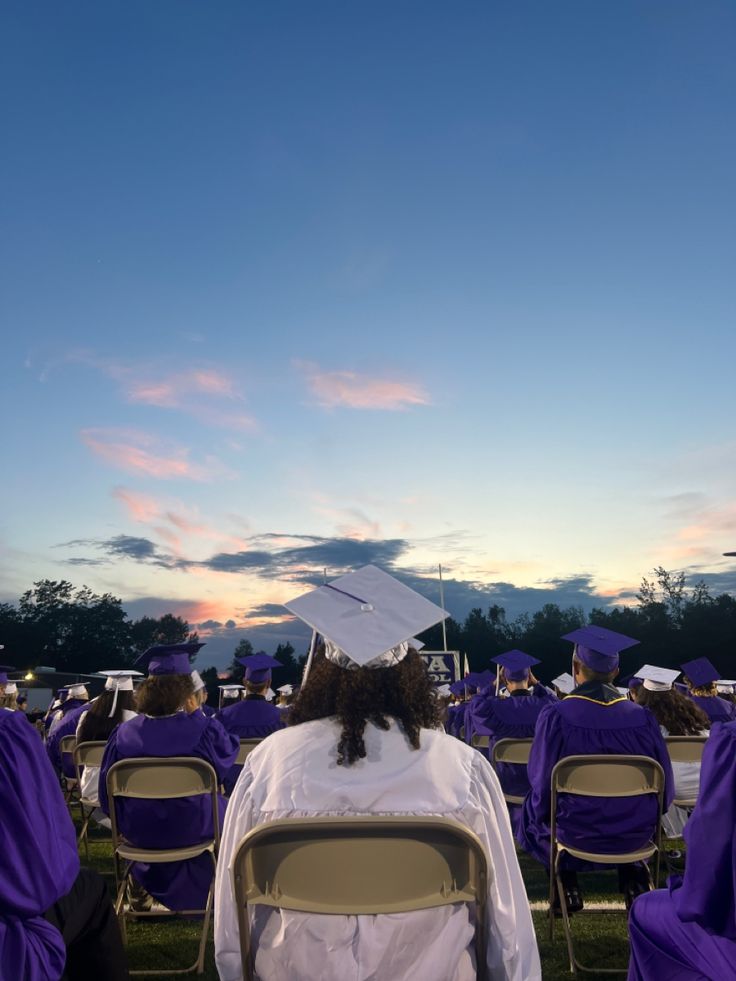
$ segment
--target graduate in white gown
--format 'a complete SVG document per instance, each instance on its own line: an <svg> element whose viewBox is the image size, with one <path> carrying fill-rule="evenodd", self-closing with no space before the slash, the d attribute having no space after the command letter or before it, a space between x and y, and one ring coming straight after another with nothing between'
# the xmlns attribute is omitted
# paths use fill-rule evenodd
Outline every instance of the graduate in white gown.
<svg viewBox="0 0 736 981"><path fill-rule="evenodd" d="M291 710L289 727L273 734L249 755L228 806L218 864L215 900L216 961L221 981L240 981L242 974L230 869L233 855L242 837L255 826L281 818L335 815L436 815L455 819L476 832L488 851L491 869L488 909L488 976L491 981L534 981L542 976L529 906L516 856L507 808L494 772L483 755L439 730L439 706L422 660L405 641L447 614L377 568L370 566L324 586L287 606L324 636L324 643ZM472 911L465 903L417 912L374 916L314 915L263 907L251 909L256 974L261 981L408 981L470 981L475 978Z"/></svg>

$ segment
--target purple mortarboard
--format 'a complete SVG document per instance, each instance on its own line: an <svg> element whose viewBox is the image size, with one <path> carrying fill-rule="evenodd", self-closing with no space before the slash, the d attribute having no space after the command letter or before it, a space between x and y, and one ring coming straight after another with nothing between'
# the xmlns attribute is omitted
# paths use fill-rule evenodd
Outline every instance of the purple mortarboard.
<svg viewBox="0 0 736 981"><path fill-rule="evenodd" d="M518 649L513 649L491 659L492 662L504 668L506 678L511 681L523 681L528 677L529 669L533 666L540 663L539 659L533 657Z"/></svg>
<svg viewBox="0 0 736 981"><path fill-rule="evenodd" d="M272 669L283 666L278 660L264 653L262 652L237 659L239 663L245 667L245 679L255 684L262 684L270 681Z"/></svg>
<svg viewBox="0 0 736 981"><path fill-rule="evenodd" d="M643 679L637 676L633 676L628 679L627 684L627 688L630 690L640 687L643 681Z"/></svg>
<svg viewBox="0 0 736 981"><path fill-rule="evenodd" d="M7 673L9 671L17 671L18 669L14 666L4 665L0 665L0 684L7 684L9 680Z"/></svg>
<svg viewBox="0 0 736 981"><path fill-rule="evenodd" d="M680 665L681 669L691 683L693 687L704 687L720 679L720 674L707 657L701 657Z"/></svg>
<svg viewBox="0 0 736 981"><path fill-rule="evenodd" d="M451 691L453 695L458 696L463 694L466 686L464 680L460 680L455 682L449 686Z"/></svg>
<svg viewBox="0 0 736 981"><path fill-rule="evenodd" d="M637 640L600 626L585 626L565 635L561 638L575 644L574 653L578 660L587 665L591 670L601 673L606 674L618 668L619 662L619 653L641 642Z"/></svg>
<svg viewBox="0 0 736 981"><path fill-rule="evenodd" d="M135 666L145 671L150 675L190 675L192 669L189 660L191 654L195 654L205 644L201 643L179 643L181 644L156 645L141 654L135 662Z"/></svg>

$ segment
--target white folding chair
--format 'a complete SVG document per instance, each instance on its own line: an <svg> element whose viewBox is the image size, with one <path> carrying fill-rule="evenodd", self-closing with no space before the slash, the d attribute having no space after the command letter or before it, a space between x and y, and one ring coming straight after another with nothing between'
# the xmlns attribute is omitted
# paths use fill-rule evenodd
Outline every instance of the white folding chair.
<svg viewBox="0 0 736 981"><path fill-rule="evenodd" d="M661 822L665 777L661 765L650 757L615 755L577 755L564 758L555 765L551 775L551 838L549 916L550 939L554 939L554 892L556 884L567 945L571 972L576 976L578 971L598 973L626 974L628 968L616 969L585 966L576 958L571 929L560 873L561 858L566 855L588 862L614 866L647 861L656 854L655 882L658 881L661 843ZM605 799L654 796L656 800L657 814L652 829L651 839L635 851L612 853L593 852L561 842L557 835L557 804L559 795L601 798L601 808L605 809ZM595 915L616 910L588 911Z"/></svg>
<svg viewBox="0 0 736 981"><path fill-rule="evenodd" d="M108 770L106 781L111 823L117 896L115 906L124 939L126 938L125 921L127 916L134 918L166 915L179 916L203 914L204 918L197 959L194 964L184 969L163 971L157 969L130 971L131 975L146 975L203 973L205 950L211 916L216 859L220 841L217 776L213 767L203 759L186 757L136 758L118 761ZM124 839L120 834L117 807L117 798L130 798L142 800L158 800L177 799L194 796L209 796L211 801L213 836L186 847L166 849L149 849L137 847ZM165 911L158 909L146 912L125 910L124 904L127 885L133 863L158 863L184 861L195 858L208 853L212 861L212 879L205 907L197 910Z"/></svg>
<svg viewBox="0 0 736 981"><path fill-rule="evenodd" d="M513 764L527 766L533 742L533 738L508 738L499 740L494 744L491 759L491 764L498 774L498 764ZM524 803L524 796L513 795L504 793L507 804L520 805Z"/></svg>
<svg viewBox="0 0 736 981"><path fill-rule="evenodd" d="M77 844L84 841L86 859L89 859L88 836L88 830L92 813L101 806L99 800L84 797L82 790L82 773L85 766L100 767L107 743L103 741L89 741L81 743L77 743L74 748L73 755L77 784L79 788L79 803L82 822L82 827L77 840Z"/></svg>
<svg viewBox="0 0 736 981"><path fill-rule="evenodd" d="M475 906L475 944L477 979L486 978L486 911L490 873L487 855L480 840L472 831L455 820L432 817L334 817L276 820L256 827L239 842L231 867L239 931L243 976L246 981L254 981L254 962L247 905L262 905L314 914L367 915L413 911L465 902ZM315 965L315 979L320 969Z"/></svg>

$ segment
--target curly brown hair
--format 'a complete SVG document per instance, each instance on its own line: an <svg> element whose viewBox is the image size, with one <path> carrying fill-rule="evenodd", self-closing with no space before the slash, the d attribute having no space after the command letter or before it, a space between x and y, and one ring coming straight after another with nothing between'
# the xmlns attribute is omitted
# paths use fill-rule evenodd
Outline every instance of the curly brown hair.
<svg viewBox="0 0 736 981"><path fill-rule="evenodd" d="M143 714L154 717L160 717L174 714L183 707L185 702L194 693L194 684L189 674L175 675L160 675L150 676L143 681L136 693L136 699L138 711Z"/></svg>
<svg viewBox="0 0 736 981"><path fill-rule="evenodd" d="M411 648L409 652L396 666L376 669L362 667L352 670L341 668L318 654L310 671L307 682L301 689L289 711L288 725L293 725L334 716L343 727L337 746L337 763L349 765L366 756L364 737L365 726L369 721L385 731L390 727L389 716L399 722L413 749L420 749L420 729L441 727L441 707L434 693L433 686L423 661Z"/></svg>
<svg viewBox="0 0 736 981"><path fill-rule="evenodd" d="M636 690L635 699L637 703L649 709L654 715L658 723L666 729L670 736L700 735L703 730L710 729L710 718L694 703L675 689L663 692L653 692L640 685Z"/></svg>

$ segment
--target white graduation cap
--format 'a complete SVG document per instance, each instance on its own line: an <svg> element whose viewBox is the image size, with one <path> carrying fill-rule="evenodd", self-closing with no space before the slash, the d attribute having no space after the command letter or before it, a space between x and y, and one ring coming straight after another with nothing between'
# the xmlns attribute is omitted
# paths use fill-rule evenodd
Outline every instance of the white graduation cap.
<svg viewBox="0 0 736 981"><path fill-rule="evenodd" d="M426 646L425 643L417 638L412 638L408 640L408 645L412 648L418 652L422 650Z"/></svg>
<svg viewBox="0 0 736 981"><path fill-rule="evenodd" d="M736 680L721 679L716 682L716 687L718 691L729 693L733 693L736 688Z"/></svg>
<svg viewBox="0 0 736 981"><path fill-rule="evenodd" d="M449 684L443 684L435 687L435 695L439 698L448 698L452 697L452 693Z"/></svg>
<svg viewBox="0 0 736 981"><path fill-rule="evenodd" d="M558 676L552 681L552 685L559 689L564 694L569 694L575 689L575 682L573 676L569 673L566 672Z"/></svg>
<svg viewBox="0 0 736 981"><path fill-rule="evenodd" d="M11 681L5 684L5 694L10 695L17 694L18 690L16 683Z"/></svg>
<svg viewBox="0 0 736 981"><path fill-rule="evenodd" d="M88 698L88 692L86 686L81 683L68 686L68 698L72 699L79 698Z"/></svg>
<svg viewBox="0 0 736 981"><path fill-rule="evenodd" d="M636 671L635 676L642 679L643 687L649 691L658 692L670 691L676 678L680 675L680 671L651 665L645 665L640 670Z"/></svg>
<svg viewBox="0 0 736 981"><path fill-rule="evenodd" d="M109 718L114 716L117 704L118 692L123 691L133 691L133 681L134 677L143 677L142 672L132 669L117 669L97 672L106 677L105 689L114 691L115 692Z"/></svg>
<svg viewBox="0 0 736 981"><path fill-rule="evenodd" d="M236 697L240 691L244 690L244 686L240 684L229 684L218 686L222 693L223 697Z"/></svg>
<svg viewBox="0 0 736 981"><path fill-rule="evenodd" d="M201 691L206 687L204 682L201 676L197 670L193 670L191 673L191 679L193 683L195 693Z"/></svg>
<svg viewBox="0 0 736 981"><path fill-rule="evenodd" d="M419 633L446 618L448 613L376 566L368 565L359 570L341 577L285 604L286 608L325 638L325 656L342 667L386 667L401 661L408 651L409 642Z"/></svg>
<svg viewBox="0 0 736 981"><path fill-rule="evenodd" d="M291 684L285 684L277 689L278 692L283 695L287 695L287 696L292 694L294 689Z"/></svg>

